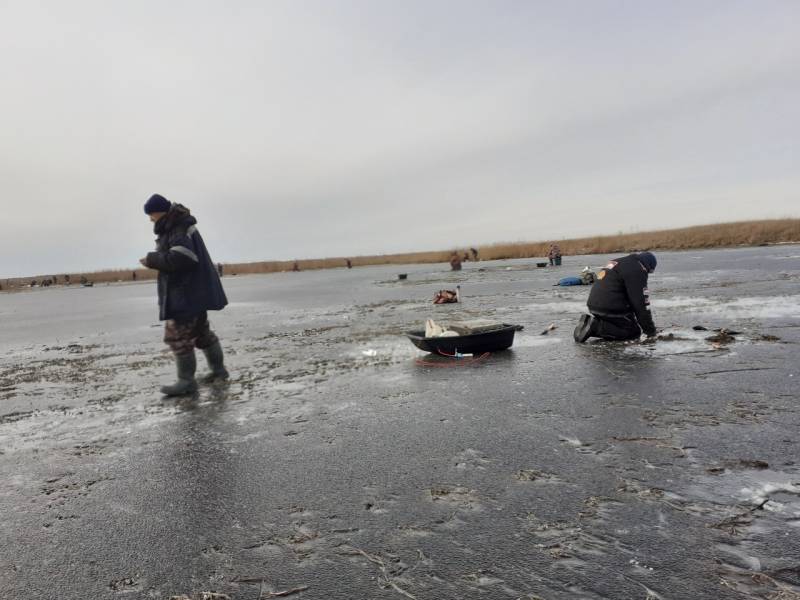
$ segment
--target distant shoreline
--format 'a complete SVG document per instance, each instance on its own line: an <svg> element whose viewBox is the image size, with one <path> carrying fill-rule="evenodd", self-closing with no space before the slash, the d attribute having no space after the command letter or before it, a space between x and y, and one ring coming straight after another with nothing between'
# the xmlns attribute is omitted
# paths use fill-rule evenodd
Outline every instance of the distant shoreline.
<svg viewBox="0 0 800 600"><path fill-rule="evenodd" d="M493 260L546 257L551 243L558 243L563 256L576 255L617 254L646 250L670 251L761 246L783 244L800 244L800 219L775 219L727 223L646 232L533 242L501 243L477 247L479 260ZM225 275L259 274L292 271L295 264L302 271L345 267L348 258L354 268L373 265L447 263L454 250L462 256L470 251L469 247L454 247L445 250L379 255L324 258L292 261L262 261L243 263L224 263L223 268ZM156 277L155 270L141 269L121 269L79 273L56 274L58 287L62 287L65 275L69 275L73 287L79 287L82 276L94 283L148 282ZM54 275L35 276L0 279L1 292L30 288L31 280L39 282Z"/></svg>

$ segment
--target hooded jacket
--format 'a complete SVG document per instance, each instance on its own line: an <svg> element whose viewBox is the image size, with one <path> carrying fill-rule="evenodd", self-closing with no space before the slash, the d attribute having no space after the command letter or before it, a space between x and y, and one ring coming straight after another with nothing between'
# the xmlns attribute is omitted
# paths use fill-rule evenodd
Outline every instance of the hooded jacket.
<svg viewBox="0 0 800 600"><path fill-rule="evenodd" d="M209 310L222 310L228 303L218 274L196 225L197 221L183 205L173 204L170 210L154 225L154 231L157 236L155 251L148 253L146 260L147 266L159 271L158 284L159 320L189 320Z"/></svg>
<svg viewBox="0 0 800 600"><path fill-rule="evenodd" d="M639 260L638 255L632 254L627 256L613 260L600 271L590 293L587 304L591 313L601 316L620 316L634 314L645 335L655 335L656 331L649 305L648 276L648 270Z"/></svg>

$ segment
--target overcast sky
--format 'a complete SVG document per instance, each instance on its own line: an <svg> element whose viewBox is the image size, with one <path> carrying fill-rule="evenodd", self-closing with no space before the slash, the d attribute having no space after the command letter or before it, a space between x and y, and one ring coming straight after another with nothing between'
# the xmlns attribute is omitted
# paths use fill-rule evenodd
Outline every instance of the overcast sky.
<svg viewBox="0 0 800 600"><path fill-rule="evenodd" d="M135 266L153 244L153 233L141 206L154 191L191 208L215 261L240 261L384 253L521 240L539 240L733 220L800 216L800 1L518 1L352 0L222 1L0 1L0 276Z"/></svg>

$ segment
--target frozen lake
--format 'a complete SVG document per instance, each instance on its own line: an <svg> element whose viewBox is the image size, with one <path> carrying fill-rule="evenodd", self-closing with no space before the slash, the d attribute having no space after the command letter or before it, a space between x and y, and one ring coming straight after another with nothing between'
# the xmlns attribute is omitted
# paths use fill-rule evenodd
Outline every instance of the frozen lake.
<svg viewBox="0 0 800 600"><path fill-rule="evenodd" d="M451 274L444 265L393 266L224 278L231 306L209 316L224 345L233 379L227 386L204 387L197 399L163 400L157 388L173 378L172 360L161 340L153 283L34 290L0 296L0 465L4 483L0 496L0 597L21 599L158 598L213 591L246 600L297 589L290 599L655 599L800 598L800 401L797 344L800 339L800 246L662 253L650 283L656 324L673 336L653 344L575 344L570 335L590 288L554 288L552 283L587 266L599 267L613 256L565 257L562 268L537 269L530 260L466 263L463 271ZM435 320L487 318L524 325L511 350L470 366L432 368L416 363L422 355L400 333ZM463 304L433 306L433 292L461 284ZM714 344L695 325L739 331L731 344ZM545 337L538 334L553 322L557 328Z"/></svg>

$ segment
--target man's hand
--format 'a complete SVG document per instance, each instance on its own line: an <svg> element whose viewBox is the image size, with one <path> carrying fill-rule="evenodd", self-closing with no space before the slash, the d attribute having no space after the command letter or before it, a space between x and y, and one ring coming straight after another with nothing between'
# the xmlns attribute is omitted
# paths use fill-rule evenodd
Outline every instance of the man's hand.
<svg viewBox="0 0 800 600"><path fill-rule="evenodd" d="M146 268L150 268L148 264L147 263L147 257L146 257L139 259L140 264Z"/></svg>

